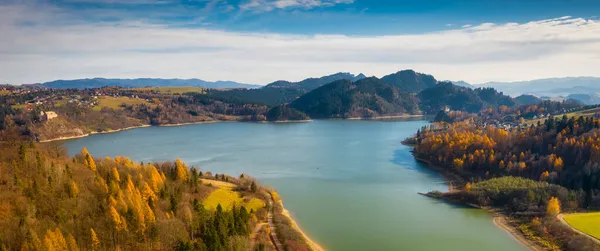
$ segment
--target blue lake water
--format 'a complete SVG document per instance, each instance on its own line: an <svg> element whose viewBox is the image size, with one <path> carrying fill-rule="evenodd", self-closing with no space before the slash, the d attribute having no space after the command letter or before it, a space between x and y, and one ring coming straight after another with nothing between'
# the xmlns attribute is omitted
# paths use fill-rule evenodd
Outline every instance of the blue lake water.
<svg viewBox="0 0 600 251"><path fill-rule="evenodd" d="M78 153L84 145L95 157L120 155L144 162L180 159L205 171L235 175L246 173L257 178L261 183L275 188L283 198L285 206L311 238L329 250L416 250L420 251L459 250L489 251L526 250L504 231L494 226L490 215L482 210L458 207L421 196L416 193L448 189L442 177L414 160L408 147L400 144L401 140L416 132L427 121L378 121L320 120L309 123L266 124L252 123L220 123L191 125L176 127L148 127L108 134L98 134L84 138L64 141L71 154Z"/></svg>

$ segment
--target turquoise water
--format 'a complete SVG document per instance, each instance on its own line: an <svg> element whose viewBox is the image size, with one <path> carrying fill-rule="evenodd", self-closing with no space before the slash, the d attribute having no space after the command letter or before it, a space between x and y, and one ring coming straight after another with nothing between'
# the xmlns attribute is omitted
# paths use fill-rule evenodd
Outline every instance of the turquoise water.
<svg viewBox="0 0 600 251"><path fill-rule="evenodd" d="M225 123L190 125L178 127L150 127L65 141L67 148L72 154L79 152L84 145L95 157L122 155L138 161L155 161L172 160L178 157L190 165L199 166L202 170L235 175L247 173L257 178L263 184L276 188L283 198L285 206L311 238L329 250L416 250L420 251L459 250L483 250L487 251L526 250L506 233L493 225L490 215L483 211L455 206L421 196L416 193L448 189L442 177L414 160L408 148L399 142L424 125L426 121L364 121L326 120L306 123L272 124L244 123Z"/></svg>

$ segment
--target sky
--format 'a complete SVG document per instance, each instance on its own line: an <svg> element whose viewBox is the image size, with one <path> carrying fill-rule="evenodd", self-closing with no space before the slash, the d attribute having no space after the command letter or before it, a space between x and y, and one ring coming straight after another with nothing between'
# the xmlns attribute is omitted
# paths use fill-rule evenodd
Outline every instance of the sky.
<svg viewBox="0 0 600 251"><path fill-rule="evenodd" d="M100 77L111 78L198 78L209 81L224 80L263 85L278 80L294 81L341 72L361 73L379 77L404 69L410 69L434 75L438 80L463 80L473 84L491 81L516 81L555 77L600 76L600 4L599 0L394 0L76 0L0 0L0 83L27 84L56 80Z"/></svg>

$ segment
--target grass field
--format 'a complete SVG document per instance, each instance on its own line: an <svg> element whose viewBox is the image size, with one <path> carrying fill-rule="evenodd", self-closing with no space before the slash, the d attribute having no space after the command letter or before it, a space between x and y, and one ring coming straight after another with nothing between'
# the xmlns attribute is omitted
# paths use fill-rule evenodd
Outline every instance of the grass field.
<svg viewBox="0 0 600 251"><path fill-rule="evenodd" d="M560 114L553 116L556 118L562 118L563 115L567 115L567 117L576 117L585 116L583 117L589 116L593 116L595 113L600 112L600 107L595 107L597 108L593 108L585 110L574 112L564 114ZM533 124L537 124L538 121L542 123L547 119L545 118L540 118L542 119L528 120L527 120L526 124L529 125Z"/></svg>
<svg viewBox="0 0 600 251"><path fill-rule="evenodd" d="M65 99L61 100L55 100L54 103L54 107L60 107L66 104L67 102L67 100L63 100Z"/></svg>
<svg viewBox="0 0 600 251"><path fill-rule="evenodd" d="M17 105L12 105L11 107L14 109L22 109L26 108L27 105L25 104L21 104Z"/></svg>
<svg viewBox="0 0 600 251"><path fill-rule="evenodd" d="M124 103L127 105L131 105L146 104L150 105L150 103L142 99L137 99L126 97L120 97L102 96L104 97L99 97L99 105L93 107L93 109L98 111L105 107L113 109L121 109L121 105Z"/></svg>
<svg viewBox="0 0 600 251"><path fill-rule="evenodd" d="M586 213L566 215L563 218L568 224L577 229L596 238L600 238L600 212L596 212L594 213Z"/></svg>
<svg viewBox="0 0 600 251"><path fill-rule="evenodd" d="M132 88L132 89L137 91L144 92L154 91L159 93L168 94L181 94L185 93L190 92L204 93L204 89L199 87L177 86L173 86L175 87L159 87L137 88Z"/></svg>
<svg viewBox="0 0 600 251"><path fill-rule="evenodd" d="M256 198L250 198L246 199L241 197L240 193L233 191L236 185L231 183L220 181L201 179L203 184L210 184L218 189L214 191L205 199L203 203L206 208L210 210L215 210L219 204L226 211L231 210L234 204L239 205L244 205L249 212L251 208L255 211L263 207L267 204L263 200Z"/></svg>

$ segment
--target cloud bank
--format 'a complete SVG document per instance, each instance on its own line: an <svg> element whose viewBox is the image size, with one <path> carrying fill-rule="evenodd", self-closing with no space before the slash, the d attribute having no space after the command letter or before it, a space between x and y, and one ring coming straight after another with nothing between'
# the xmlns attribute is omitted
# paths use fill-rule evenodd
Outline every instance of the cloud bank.
<svg viewBox="0 0 600 251"><path fill-rule="evenodd" d="M295 80L342 71L380 76L406 68L432 74L439 79L465 80L470 82L507 81L569 76L600 76L600 22L596 20L568 17L522 23L493 24L487 23L426 34L371 36L318 35L290 35L267 33L243 33L194 28L175 28L165 25L140 22L86 22L82 20L71 20L69 14L55 8L38 9L22 5L0 5L0 82L15 84L42 82L57 79L68 79L94 77L132 78L143 77L176 78L199 78L207 80L231 80L262 85L278 79ZM275 8L303 7L349 2L342 0L280 0L268 2Z"/></svg>

